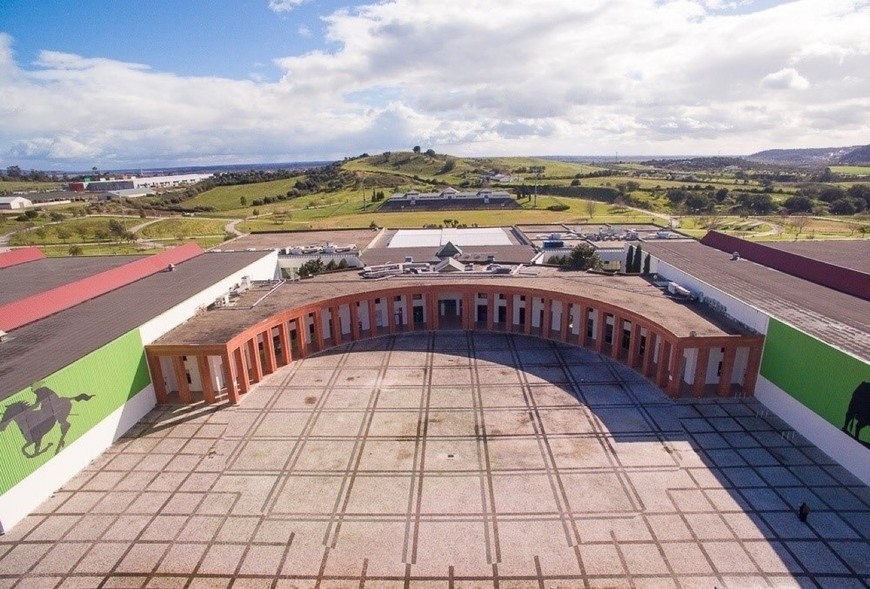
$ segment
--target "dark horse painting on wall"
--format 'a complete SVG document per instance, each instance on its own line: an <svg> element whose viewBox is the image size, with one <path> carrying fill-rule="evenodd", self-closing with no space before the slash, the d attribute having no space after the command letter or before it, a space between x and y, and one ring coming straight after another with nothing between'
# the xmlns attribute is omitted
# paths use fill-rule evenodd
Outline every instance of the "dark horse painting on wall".
<svg viewBox="0 0 870 589"><path fill-rule="evenodd" d="M78 402L88 401L95 396L83 393L71 398L63 397L48 387L41 386L35 389L36 402L32 404L25 401L16 401L6 406L0 416L0 432L4 432L9 424L16 423L25 441L21 449L22 454L28 458L35 458L52 448L53 442L43 443L43 438L51 432L56 426L60 426L60 437L55 448L55 454L65 447L67 434L71 426L69 419L72 412L73 401Z"/></svg>
<svg viewBox="0 0 870 589"><path fill-rule="evenodd" d="M864 381L856 387L854 391L846 413L843 431L851 435L857 440L870 448L870 442L862 441L860 437L861 431L865 426L870 426L870 382Z"/></svg>

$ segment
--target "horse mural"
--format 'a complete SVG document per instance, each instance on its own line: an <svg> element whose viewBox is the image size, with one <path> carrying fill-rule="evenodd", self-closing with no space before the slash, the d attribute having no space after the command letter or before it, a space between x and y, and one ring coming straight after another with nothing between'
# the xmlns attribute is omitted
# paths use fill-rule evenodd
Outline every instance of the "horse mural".
<svg viewBox="0 0 870 589"><path fill-rule="evenodd" d="M66 444L65 438L71 426L68 420L71 413L73 401L79 402L91 400L94 396L84 393L71 398L62 397L48 387L35 388L36 404L31 404L25 401L16 401L6 406L0 419L0 432L4 431L9 424L15 422L26 442L20 450L25 457L34 458L49 450L53 443L43 444L43 438L59 424L61 434L55 450L56 455ZM32 452L28 451L32 446Z"/></svg>
<svg viewBox="0 0 870 589"><path fill-rule="evenodd" d="M870 382L864 381L856 387L854 391L846 413L843 431L860 441L860 432L866 426L870 426Z"/></svg>

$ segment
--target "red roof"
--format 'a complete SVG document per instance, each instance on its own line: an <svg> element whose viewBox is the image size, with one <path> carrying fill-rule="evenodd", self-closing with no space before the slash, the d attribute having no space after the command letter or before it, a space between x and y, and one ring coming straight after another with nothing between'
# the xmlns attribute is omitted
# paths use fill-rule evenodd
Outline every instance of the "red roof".
<svg viewBox="0 0 870 589"><path fill-rule="evenodd" d="M170 264L177 264L202 254L203 250L194 242L109 270L69 284L0 306L0 329L7 331L41 319L89 300L168 268Z"/></svg>
<svg viewBox="0 0 870 589"><path fill-rule="evenodd" d="M45 258L45 254L37 247L30 247L11 250L7 252L0 253L0 269Z"/></svg>

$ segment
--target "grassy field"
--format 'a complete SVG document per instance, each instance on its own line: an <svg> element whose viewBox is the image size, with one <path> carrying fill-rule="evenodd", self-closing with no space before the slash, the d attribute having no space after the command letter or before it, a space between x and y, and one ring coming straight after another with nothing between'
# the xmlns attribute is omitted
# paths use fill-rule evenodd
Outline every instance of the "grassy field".
<svg viewBox="0 0 870 589"><path fill-rule="evenodd" d="M831 166L830 168L833 173L840 174L844 174L860 176L870 176L870 166Z"/></svg>
<svg viewBox="0 0 870 589"><path fill-rule="evenodd" d="M523 224L580 223L586 222L599 223L639 223L662 222L649 215L629 210L620 211L609 205L593 202L595 208L591 220L587 206L590 201L542 196L538 198L538 208L532 208L531 203L525 201L523 209L458 211L424 211L416 212L339 214L330 216L299 218L294 214L292 220L279 224L267 215L249 219L239 225L238 229L245 232L256 231L285 231L313 229L367 227L373 222L379 226L391 227L420 228L428 224L443 224L445 219L457 219L460 224L485 226ZM549 211L547 207L558 204L568 205L569 209L564 211Z"/></svg>
<svg viewBox="0 0 870 589"><path fill-rule="evenodd" d="M261 183L232 186L223 186L217 187L184 201L184 207L189 209L198 206L213 206L219 211L230 211L235 209L250 210L252 201L268 196L286 195L289 190L293 188L300 177ZM247 207L242 207L241 202L243 196L247 202Z"/></svg>
<svg viewBox="0 0 870 589"><path fill-rule="evenodd" d="M109 233L109 220L114 219L124 221L130 228L140 220L129 217L111 217L93 216L82 218L68 219L60 224L47 223L29 230L20 230L10 238L10 245L17 246L92 242L103 241L111 241L107 237L103 239L98 238L101 232ZM60 234L66 231L66 237Z"/></svg>
<svg viewBox="0 0 870 589"><path fill-rule="evenodd" d="M147 226L138 231L136 236L148 239L176 238L178 236L223 236L226 222L222 220L187 218L168 218Z"/></svg>
<svg viewBox="0 0 870 589"><path fill-rule="evenodd" d="M40 191L59 190L61 186L61 183L49 182L8 181L0 181L0 194L7 193L33 191Z"/></svg>

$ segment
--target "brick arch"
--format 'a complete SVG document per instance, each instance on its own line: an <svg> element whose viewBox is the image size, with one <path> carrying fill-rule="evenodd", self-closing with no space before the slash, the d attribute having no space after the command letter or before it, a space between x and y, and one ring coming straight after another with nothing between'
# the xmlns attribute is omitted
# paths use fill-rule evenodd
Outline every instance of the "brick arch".
<svg viewBox="0 0 870 589"><path fill-rule="evenodd" d="M234 404L266 375L298 358L352 341L406 332L456 329L520 333L593 349L649 377L672 398L683 394L752 394L760 360L763 336L680 337L658 323L633 310L582 295L532 287L481 282L470 283L379 285L358 293L314 300L276 313L236 333L226 341L204 346L146 346L146 352L158 401L167 402L174 382L181 402L192 402L198 389L206 403L214 402L221 394ZM711 382L711 362L718 361L717 379Z"/></svg>

